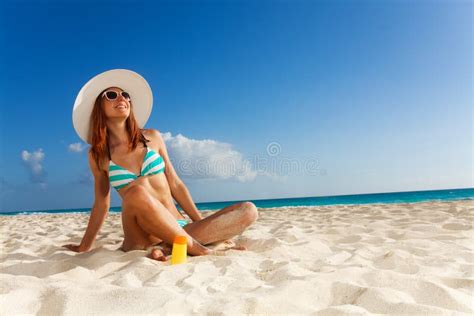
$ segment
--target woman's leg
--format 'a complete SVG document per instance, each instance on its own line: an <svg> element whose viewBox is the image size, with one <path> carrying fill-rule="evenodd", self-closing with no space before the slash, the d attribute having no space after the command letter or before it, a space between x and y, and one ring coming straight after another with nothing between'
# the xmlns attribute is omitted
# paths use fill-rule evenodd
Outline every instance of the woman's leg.
<svg viewBox="0 0 474 316"><path fill-rule="evenodd" d="M206 245L231 238L240 234L253 223L258 219L258 212L256 206L251 202L241 202L226 207L199 221L184 226L184 230L196 240L203 245Z"/></svg>
<svg viewBox="0 0 474 316"><path fill-rule="evenodd" d="M185 231L177 222L171 213L156 199L149 194L146 189L140 186L135 186L129 189L123 200L122 207L122 220L124 232L124 242L122 248L126 251L133 249L144 249L150 245L149 234L159 238L169 245L172 245L175 236L180 235L186 236L188 241L187 250L190 255L202 255L209 254L211 250L203 246Z"/></svg>

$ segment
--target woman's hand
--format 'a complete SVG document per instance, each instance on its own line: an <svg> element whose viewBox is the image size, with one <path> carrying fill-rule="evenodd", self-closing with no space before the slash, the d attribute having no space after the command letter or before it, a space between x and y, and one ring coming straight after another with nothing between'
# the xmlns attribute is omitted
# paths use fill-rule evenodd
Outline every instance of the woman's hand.
<svg viewBox="0 0 474 316"><path fill-rule="evenodd" d="M92 248L90 247L85 247L81 245L70 244L66 244L66 245L61 246L64 247L72 251L80 253L82 252L86 252L90 250Z"/></svg>

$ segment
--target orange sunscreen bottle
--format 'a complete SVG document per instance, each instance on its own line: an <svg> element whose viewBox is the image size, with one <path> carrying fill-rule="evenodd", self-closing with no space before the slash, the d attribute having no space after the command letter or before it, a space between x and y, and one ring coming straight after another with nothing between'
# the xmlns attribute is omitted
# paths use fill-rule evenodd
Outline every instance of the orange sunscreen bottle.
<svg viewBox="0 0 474 316"><path fill-rule="evenodd" d="M176 236L174 240L172 251L171 263L172 265L177 264L186 263L187 257L187 240L186 236Z"/></svg>

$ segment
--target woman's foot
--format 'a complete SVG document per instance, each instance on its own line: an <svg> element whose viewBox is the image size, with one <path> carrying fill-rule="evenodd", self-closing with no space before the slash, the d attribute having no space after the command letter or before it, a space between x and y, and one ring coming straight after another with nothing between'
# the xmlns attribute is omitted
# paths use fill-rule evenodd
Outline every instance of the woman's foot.
<svg viewBox="0 0 474 316"><path fill-rule="evenodd" d="M246 250L248 249L244 246L236 246L235 241L234 243L231 239L227 239L229 240L226 240L218 242L208 245L213 250L219 251L232 250L230 249L239 250Z"/></svg>
<svg viewBox="0 0 474 316"><path fill-rule="evenodd" d="M147 256L148 258L159 261L164 261L162 262L168 261L169 258L168 257L171 253L171 249L164 244L164 246L154 247L152 248L150 252Z"/></svg>

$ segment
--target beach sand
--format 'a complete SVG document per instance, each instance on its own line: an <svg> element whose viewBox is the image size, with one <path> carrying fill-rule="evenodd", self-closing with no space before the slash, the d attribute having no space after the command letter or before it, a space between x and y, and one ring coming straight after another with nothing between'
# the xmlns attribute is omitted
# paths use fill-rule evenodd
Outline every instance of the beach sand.
<svg viewBox="0 0 474 316"><path fill-rule="evenodd" d="M346 206L259 208L259 219L241 235L232 239L236 244L247 246L247 251L229 250L222 256L188 257L188 263L170 266L170 261L160 262L145 257L146 251L118 251L122 238L120 214L110 214L100 232L94 249L87 253L77 254L60 247L66 243L80 243L89 215L74 214L1 216L0 315L23 313L45 315L170 313L219 315L248 313L334 315L405 314L416 315L470 315L474 312L473 239L474 200L449 202L428 202L408 204L373 204Z"/></svg>

